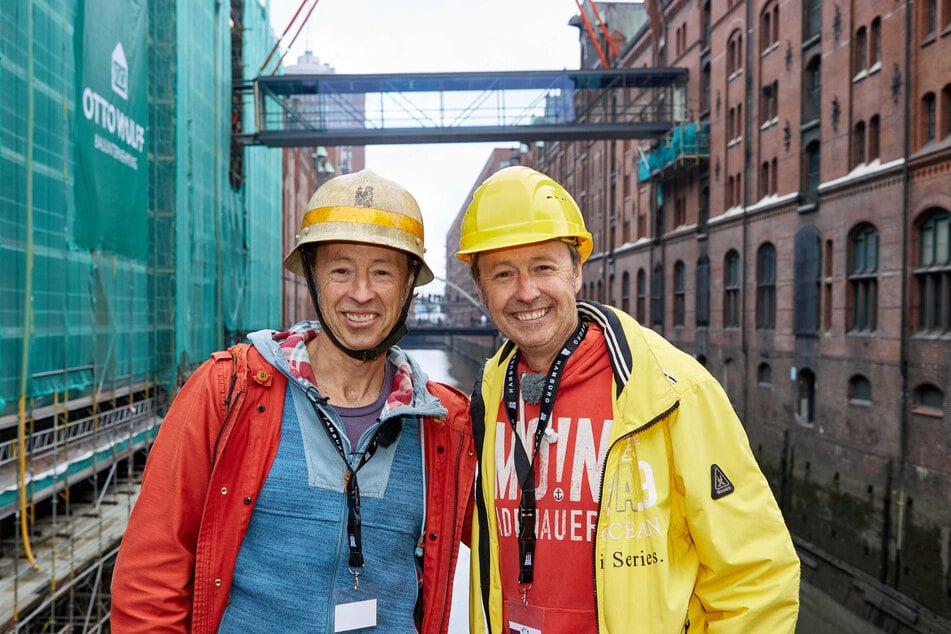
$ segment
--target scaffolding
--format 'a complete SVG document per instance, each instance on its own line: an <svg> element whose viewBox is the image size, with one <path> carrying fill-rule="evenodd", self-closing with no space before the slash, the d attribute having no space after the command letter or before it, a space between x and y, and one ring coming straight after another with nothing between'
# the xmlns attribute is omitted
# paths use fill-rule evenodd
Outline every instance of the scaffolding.
<svg viewBox="0 0 951 634"><path fill-rule="evenodd" d="M123 1L46 3L19 0L0 4L0 302L0 574L0 627L5 631L99 631L108 620L110 567L137 493L144 452L155 437L168 401L191 371L212 352L242 338L247 331L275 325L280 317L281 167L278 150L243 148L239 181L232 180L231 134L233 122L251 117L250 109L232 101L232 11L236 13L241 52L261 59L273 42L265 11L256 0L235 0L232 5L159 0L132 9ZM84 115L100 125L90 135L107 169L92 173L84 154ZM99 63L106 74L105 88L88 83L89 69ZM138 185L119 198L94 188L105 183L118 189L130 182ZM107 48L103 61L89 55L100 39ZM136 91L144 95L140 119L133 106ZM88 204L98 194L110 204ZM109 137L113 121L119 120L117 136ZM112 87L107 84L111 51Z"/></svg>

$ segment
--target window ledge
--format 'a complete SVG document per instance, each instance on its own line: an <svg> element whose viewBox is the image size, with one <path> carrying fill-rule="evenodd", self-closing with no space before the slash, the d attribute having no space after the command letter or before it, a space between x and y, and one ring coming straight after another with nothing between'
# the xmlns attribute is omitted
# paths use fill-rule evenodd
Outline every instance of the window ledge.
<svg viewBox="0 0 951 634"><path fill-rule="evenodd" d="M799 214L804 214L813 212L817 210L818 206L814 201L810 203L806 203L801 205L796 209Z"/></svg>
<svg viewBox="0 0 951 634"><path fill-rule="evenodd" d="M806 36L806 40L801 45L802 49L806 49L816 44L820 43L821 39L821 29L820 32L815 34L809 35Z"/></svg>
<svg viewBox="0 0 951 634"><path fill-rule="evenodd" d="M926 341L946 341L951 340L951 332L941 331L934 331L924 330L915 333L913 336L914 339Z"/></svg>
<svg viewBox="0 0 951 634"><path fill-rule="evenodd" d="M914 414L931 418L935 418L942 419L944 416L944 411L938 408L921 405L914 405L911 412Z"/></svg>
<svg viewBox="0 0 951 634"><path fill-rule="evenodd" d="M869 400L859 399L849 399L849 405L854 407L867 408L871 407L871 403Z"/></svg>

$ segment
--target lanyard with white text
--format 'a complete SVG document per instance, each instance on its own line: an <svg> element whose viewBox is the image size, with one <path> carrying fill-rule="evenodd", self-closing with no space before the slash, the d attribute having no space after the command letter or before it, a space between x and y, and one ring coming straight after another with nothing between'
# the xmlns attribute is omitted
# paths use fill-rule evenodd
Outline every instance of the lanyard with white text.
<svg viewBox="0 0 951 634"><path fill-rule="evenodd" d="M541 399L539 418L534 438L531 462L517 432L519 385L517 370L520 355L517 351L510 361L505 375L504 402L509 421L513 430L513 449L516 471L521 491L519 507L519 583L522 588L523 602L527 601L526 594L533 581L534 554L536 537L535 530L536 501L535 492L534 462L554 408L555 398L566 362L583 340L588 327L586 322L579 318L579 325L553 361L547 374L546 386Z"/></svg>
<svg viewBox="0 0 951 634"><path fill-rule="evenodd" d="M347 495L348 511L348 521L347 525L349 549L348 570L354 577L354 590L359 588L359 577L362 573L364 568L364 561L362 549L360 499L357 473L363 465L367 463L379 446L380 429L374 435L356 467L351 466L339 431L331 422L327 416L318 406L318 401L327 406L326 399L317 395L316 390L310 389L307 393L316 414L327 434L333 442L345 464L344 487Z"/></svg>

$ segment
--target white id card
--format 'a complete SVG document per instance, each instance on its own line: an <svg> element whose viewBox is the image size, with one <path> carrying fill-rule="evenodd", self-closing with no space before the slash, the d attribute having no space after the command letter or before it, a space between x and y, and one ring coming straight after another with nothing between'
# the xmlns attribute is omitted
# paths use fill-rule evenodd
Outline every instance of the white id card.
<svg viewBox="0 0 951 634"><path fill-rule="evenodd" d="M378 589L372 584L361 583L357 591L350 587L343 590L337 590L334 594L335 603L334 622L334 632L348 632L377 627Z"/></svg>

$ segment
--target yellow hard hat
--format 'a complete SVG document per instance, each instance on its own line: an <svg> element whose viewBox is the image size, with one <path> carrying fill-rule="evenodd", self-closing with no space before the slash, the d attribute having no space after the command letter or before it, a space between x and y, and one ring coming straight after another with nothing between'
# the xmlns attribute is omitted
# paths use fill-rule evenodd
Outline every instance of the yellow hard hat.
<svg viewBox="0 0 951 634"><path fill-rule="evenodd" d="M471 264L474 254L485 251L559 239L575 244L583 262L587 259L593 248L592 236L585 228L581 212L576 202L564 188L548 176L526 166L511 166L498 171L483 182L475 192L462 220L460 246L456 258Z"/></svg>
<svg viewBox="0 0 951 634"><path fill-rule="evenodd" d="M304 276L301 249L304 245L333 241L347 241L391 247L415 256L420 261L420 268L414 285L421 286L433 280L433 273L424 260L424 230L422 217L417 201L404 187L365 168L358 172L335 177L319 187L310 199L297 236L297 244L284 260L285 269Z"/></svg>

